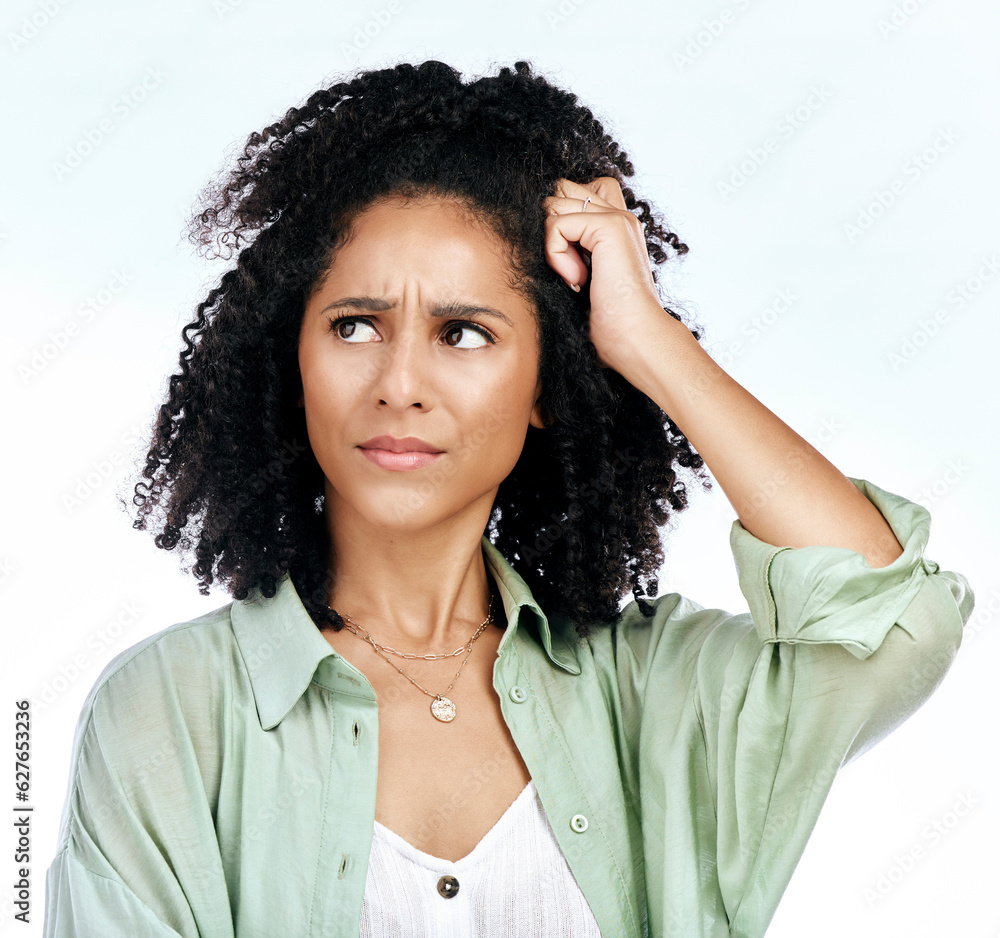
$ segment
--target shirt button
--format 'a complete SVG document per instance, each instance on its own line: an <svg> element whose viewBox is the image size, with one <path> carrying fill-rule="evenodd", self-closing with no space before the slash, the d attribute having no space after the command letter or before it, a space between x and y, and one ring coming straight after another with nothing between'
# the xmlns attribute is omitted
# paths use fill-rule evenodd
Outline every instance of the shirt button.
<svg viewBox="0 0 1000 938"><path fill-rule="evenodd" d="M445 875L440 878L437 884L437 889L441 896L445 898L452 898L459 892L459 883L457 879L450 875Z"/></svg>
<svg viewBox="0 0 1000 938"><path fill-rule="evenodd" d="M527 698L527 693L520 685L513 685L509 691L509 696L512 701L519 703L524 702Z"/></svg>
<svg viewBox="0 0 1000 938"><path fill-rule="evenodd" d="M570 823L571 828L576 832L581 833L587 830L588 826L588 821L586 817L580 814L572 816Z"/></svg>

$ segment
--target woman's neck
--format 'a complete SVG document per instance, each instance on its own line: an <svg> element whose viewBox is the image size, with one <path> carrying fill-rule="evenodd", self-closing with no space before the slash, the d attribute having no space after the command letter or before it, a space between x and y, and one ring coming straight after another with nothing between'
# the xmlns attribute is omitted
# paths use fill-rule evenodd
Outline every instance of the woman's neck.
<svg viewBox="0 0 1000 938"><path fill-rule="evenodd" d="M327 604L342 615L349 615L354 624L367 630L379 644L390 646L399 651L416 654L444 654L466 643L488 614L493 584L480 547L485 522L471 516L453 520L422 531L389 531L346 519L333 526L328 568L334 574ZM504 609L498 595L493 604L494 623L505 625Z"/></svg>

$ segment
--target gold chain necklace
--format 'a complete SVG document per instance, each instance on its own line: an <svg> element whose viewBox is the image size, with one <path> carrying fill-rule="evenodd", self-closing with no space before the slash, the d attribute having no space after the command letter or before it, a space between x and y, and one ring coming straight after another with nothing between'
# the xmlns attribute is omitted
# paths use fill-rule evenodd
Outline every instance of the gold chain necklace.
<svg viewBox="0 0 1000 938"><path fill-rule="evenodd" d="M402 653L376 643L370 634L360 626L356 627L349 615L339 614L346 621L344 627L360 638L367 641L379 655L426 695L433 697L430 707L432 715L441 722L451 722L457 714L457 708L454 702L445 696L452 688L457 681L471 653L473 643L493 621L492 597L488 616L465 645L448 654L438 655L415 655ZM441 694L434 694L423 688L381 652L388 651L401 657L414 659L418 658L428 660L453 657L467 650L466 656L448 688ZM364 636L359 634L358 629L364 632Z"/></svg>

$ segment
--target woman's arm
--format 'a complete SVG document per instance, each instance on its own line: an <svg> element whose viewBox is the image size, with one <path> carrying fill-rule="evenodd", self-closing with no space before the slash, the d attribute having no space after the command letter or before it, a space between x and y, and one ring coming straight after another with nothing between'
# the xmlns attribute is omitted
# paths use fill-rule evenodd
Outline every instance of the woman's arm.
<svg viewBox="0 0 1000 938"><path fill-rule="evenodd" d="M837 468L732 378L705 351L684 324L665 314L652 283L642 227L637 217L627 210L617 180L605 176L585 185L560 179L555 196L546 201L549 213L548 259L570 285L584 283L589 273L573 241L591 254L590 333L601 363L613 368L664 410L699 453L729 499L744 527L758 538L776 546L801 547L818 545L848 548L862 554L873 568L886 566L902 555L903 549L882 515ZM582 199L593 200L581 211Z"/></svg>
<svg viewBox="0 0 1000 938"><path fill-rule="evenodd" d="M872 567L884 567L898 558L904 551L883 516L845 475L716 364L683 324L662 314L645 332L642 352L634 351L624 376L665 411L697 450L724 491L744 527L761 540L777 546L802 547L819 545L848 548L862 554Z"/></svg>
<svg viewBox="0 0 1000 938"><path fill-rule="evenodd" d="M611 645L629 753L651 857L663 860L647 868L650 919L672 933L705 934L706 910L728 925L728 934L762 935L805 847L837 771L906 720L936 688L953 661L975 600L966 580L923 556L931 523L927 510L864 480L850 480L724 372L683 325L663 311L651 279L642 224L626 207L617 181L601 178L584 186L561 179L548 203L547 260L571 287L590 277L590 336L602 364L613 368L666 412L703 458L738 513L729 541L750 616L704 609L672 593L655 599L651 616L634 602L624 610ZM698 902L691 902L691 883L699 884ZM581 252L590 254L589 272Z"/></svg>

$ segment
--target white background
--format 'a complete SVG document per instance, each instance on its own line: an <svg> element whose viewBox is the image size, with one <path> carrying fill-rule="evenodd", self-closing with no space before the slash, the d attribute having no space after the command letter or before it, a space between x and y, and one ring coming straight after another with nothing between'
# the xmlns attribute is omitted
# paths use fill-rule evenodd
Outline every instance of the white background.
<svg viewBox="0 0 1000 938"><path fill-rule="evenodd" d="M191 203L234 146L346 70L440 57L469 76L524 58L593 108L637 164L636 191L656 203L692 250L674 269L670 288L706 329L708 348L736 379L848 474L926 504L934 519L927 557L968 577L979 599L958 658L939 690L905 725L841 773L768 933L770 938L996 936L1000 783L997 734L1000 577L993 535L1000 517L995 491L998 211L998 10L983 0L854 0L821 6L782 0L717 0L674 5L602 0L491 4L403 0L357 3L267 3L263 0L185 0L155 5L13 0L0 15L3 117L0 265L3 271L4 521L0 535L0 589L5 637L2 740L13 742L13 700L31 696L33 706L33 922L26 927L10 920L14 866L8 845L0 851L0 934L40 936L46 871L54 850L76 720L88 690L107 660L145 636L230 601L221 591L206 598L115 504L181 350L179 330L221 270L195 257L181 233ZM727 544L733 511L720 488L706 496L693 487L694 503L670 536L661 592L676 590L706 605L745 611ZM935 843L926 834L964 796L976 805ZM924 853L904 874L898 859L916 847ZM865 896L882 878L891 886L876 902ZM774 307L781 290L795 301Z"/></svg>

